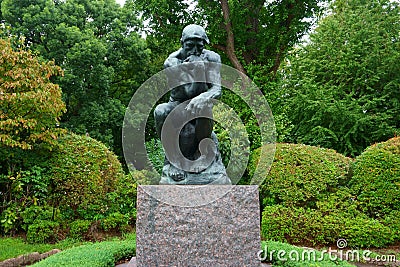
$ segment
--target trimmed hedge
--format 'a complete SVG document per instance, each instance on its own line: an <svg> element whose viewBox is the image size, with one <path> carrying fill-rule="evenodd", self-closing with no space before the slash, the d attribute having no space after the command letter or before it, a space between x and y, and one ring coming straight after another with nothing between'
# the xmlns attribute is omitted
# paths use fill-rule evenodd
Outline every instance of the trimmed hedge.
<svg viewBox="0 0 400 267"><path fill-rule="evenodd" d="M277 204L281 204L287 206L308 207L315 208L318 200L324 199L330 194L337 191L339 187L345 185L349 179L347 175L350 164L352 160L338 153L333 150L322 148L296 144L277 144L276 149L275 158L270 171L264 182L260 187L260 197L263 201L262 206ZM260 148L252 153L248 167L250 176L254 173L259 158Z"/></svg>
<svg viewBox="0 0 400 267"><path fill-rule="evenodd" d="M264 240L271 240L312 246L324 244L334 244L337 239L342 238L346 239L349 247L385 247L395 241L396 230L375 219L369 218L365 215L360 213L355 216L350 215L347 213L333 210L329 213L322 212L321 210L307 209L300 207L285 207L281 205L276 205L272 206L268 206L264 209L261 226L261 235Z"/></svg>
<svg viewBox="0 0 400 267"><path fill-rule="evenodd" d="M135 240L128 240L124 241L109 241L79 246L71 248L49 257L31 266L40 267L113 267L118 260L134 256L135 255L136 247Z"/></svg>
<svg viewBox="0 0 400 267"><path fill-rule="evenodd" d="M268 176L260 188L263 207L262 226L262 239L281 241L297 244L319 245L334 244L337 239L342 238L346 239L349 247L383 247L400 241L400 224L398 219L400 215L400 138L393 138L386 142L371 146L354 161L330 150L303 145L285 144L278 144L275 156L275 160ZM259 152L254 151L249 167L254 169Z"/></svg>
<svg viewBox="0 0 400 267"><path fill-rule="evenodd" d="M349 183L349 188L356 197L357 203L361 210L373 218L383 218L393 211L400 211L400 137L396 137L384 142L375 144L367 148L361 155L357 157L352 167L353 176Z"/></svg>

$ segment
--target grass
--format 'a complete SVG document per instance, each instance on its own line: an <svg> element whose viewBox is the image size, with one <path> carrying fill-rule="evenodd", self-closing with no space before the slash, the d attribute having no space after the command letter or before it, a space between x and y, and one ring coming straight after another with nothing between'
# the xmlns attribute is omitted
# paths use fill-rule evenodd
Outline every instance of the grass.
<svg viewBox="0 0 400 267"><path fill-rule="evenodd" d="M25 242L22 238L0 238L0 262L7 259L16 257L21 255L25 255L30 253L35 252L43 253L51 250L56 248L62 250L73 246L82 244L83 243L72 239L67 239L55 244L29 244Z"/></svg>
<svg viewBox="0 0 400 267"><path fill-rule="evenodd" d="M113 267L118 260L134 256L136 247L135 240L120 240L116 241L106 241L98 243L88 244L68 249L45 259L31 266L34 267L74 267L78 266L83 267Z"/></svg>
<svg viewBox="0 0 400 267"><path fill-rule="evenodd" d="M0 261L4 261L4 260L17 257L21 255L25 255L33 252L37 252L42 253L55 249L65 250L74 247L87 244L92 244L92 242L84 242L74 239L68 238L55 244L30 244L25 242L22 238L14 237L12 238L0 237ZM133 240L137 239L135 233L128 233L120 237L114 237L109 239L108 241Z"/></svg>

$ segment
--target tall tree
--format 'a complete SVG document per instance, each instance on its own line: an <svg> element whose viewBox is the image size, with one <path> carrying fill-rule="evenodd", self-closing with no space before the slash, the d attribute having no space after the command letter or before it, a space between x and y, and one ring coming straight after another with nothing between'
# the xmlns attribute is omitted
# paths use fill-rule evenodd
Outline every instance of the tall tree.
<svg viewBox="0 0 400 267"><path fill-rule="evenodd" d="M0 162L2 167L12 168L11 160L16 152L22 150L29 150L33 149L35 145L43 144L47 147L51 147L55 142L58 136L64 131L56 126L59 124L59 119L65 110L65 106L61 98L61 91L58 85L51 82L50 77L62 74L62 70L51 62L45 63L38 60L31 52L20 49L16 50L13 49L9 40L0 39L0 46L1 50L0 59ZM0 168L0 174L10 170Z"/></svg>
<svg viewBox="0 0 400 267"><path fill-rule="evenodd" d="M105 143L120 155L122 154L121 139L121 128L125 109L136 88L148 77L146 67L150 53L144 40L137 34L139 22L135 16L131 4L121 7L113 0L35 0L27 1L2 0L1 11L5 24L11 27L10 34L25 37L25 43L30 49L39 52L40 56L48 60L52 60L64 70L64 76L54 80L62 87L63 97L67 107L67 112L62 119L63 125L77 133L87 133L91 136Z"/></svg>
<svg viewBox="0 0 400 267"><path fill-rule="evenodd" d="M383 141L399 133L400 123L400 60L400 8L398 3L387 0L337 0L332 6L332 14L323 19L316 30L311 36L308 44L293 52L285 72L287 92L289 97L290 117L295 127L293 131L293 141L333 148L347 155L357 155L366 147L376 142Z"/></svg>
<svg viewBox="0 0 400 267"><path fill-rule="evenodd" d="M268 66L267 71L276 72L289 49L304 35L313 23L312 19L306 19L317 16L321 9L320 0L287 0L271 1L263 0L247 1L233 0L229 1L225 0L174 1L170 0L159 1L130 0L135 3L137 9L142 11L141 15L149 21L149 34L156 34L170 43L178 40L183 27L187 24L196 22L207 26L206 28L211 37L212 47L226 56L232 66L245 73L249 64Z"/></svg>

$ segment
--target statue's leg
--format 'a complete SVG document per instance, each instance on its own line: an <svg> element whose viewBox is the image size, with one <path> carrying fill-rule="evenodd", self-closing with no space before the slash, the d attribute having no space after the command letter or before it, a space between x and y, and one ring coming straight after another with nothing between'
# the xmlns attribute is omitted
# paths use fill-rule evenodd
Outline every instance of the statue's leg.
<svg viewBox="0 0 400 267"><path fill-rule="evenodd" d="M198 152L199 157L197 160L197 168L200 170L206 169L209 165L215 158L216 154L215 143L211 140L213 128L213 120L211 119L212 115L212 110L207 108L207 110L203 110L202 113L205 114L206 118L197 118L195 126L196 138L196 147L198 148ZM204 143L201 146L200 143L204 138L208 138L208 142Z"/></svg>
<svg viewBox="0 0 400 267"><path fill-rule="evenodd" d="M154 116L156 131L160 139L161 137L161 131L166 118L170 113L178 104L177 102L169 102L160 104L158 106L157 105L154 111Z"/></svg>
<svg viewBox="0 0 400 267"><path fill-rule="evenodd" d="M195 127L196 135L196 139L199 143L202 139L206 138L210 138L213 128L213 120L209 118L212 118L212 108L206 107L201 112L201 114L205 117L197 118L196 121Z"/></svg>
<svg viewBox="0 0 400 267"><path fill-rule="evenodd" d="M175 130L173 129L177 126L171 124L167 125L163 125L167 117L171 112L180 102L169 102L167 103L163 103L159 105L155 108L154 115L155 122L157 134L161 139L161 133L163 126L165 127L164 131L167 131L167 137L175 138L179 138L179 136L174 136ZM169 157L165 159L164 169L169 170L164 174L166 175L175 181L180 181L184 179L184 171L178 168L181 164L179 164L181 161L178 154L174 152L178 148L172 147L175 143L167 140L163 140L163 146L166 151L172 151L172 153L169 153ZM175 118L172 122L179 122L179 118Z"/></svg>

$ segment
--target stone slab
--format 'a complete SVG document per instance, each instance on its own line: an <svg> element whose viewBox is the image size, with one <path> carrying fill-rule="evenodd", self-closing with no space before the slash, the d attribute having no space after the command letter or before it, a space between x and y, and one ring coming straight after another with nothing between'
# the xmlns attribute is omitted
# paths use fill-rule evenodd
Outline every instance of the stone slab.
<svg viewBox="0 0 400 267"><path fill-rule="evenodd" d="M260 249L260 214L258 190L258 186L238 186L226 185L198 186L203 194L219 196L214 200L205 202L201 205L188 207L168 204L153 197L162 194L167 198L193 198L193 186L161 185L163 186L138 186L137 213L137 223L136 227L137 239L136 259L138 267L146 267L151 266L158 267L169 266L185 267L198 266L221 266L225 267L236 266L260 267L261 263L258 259L257 254ZM179 203L179 201L173 200L169 203Z"/></svg>

